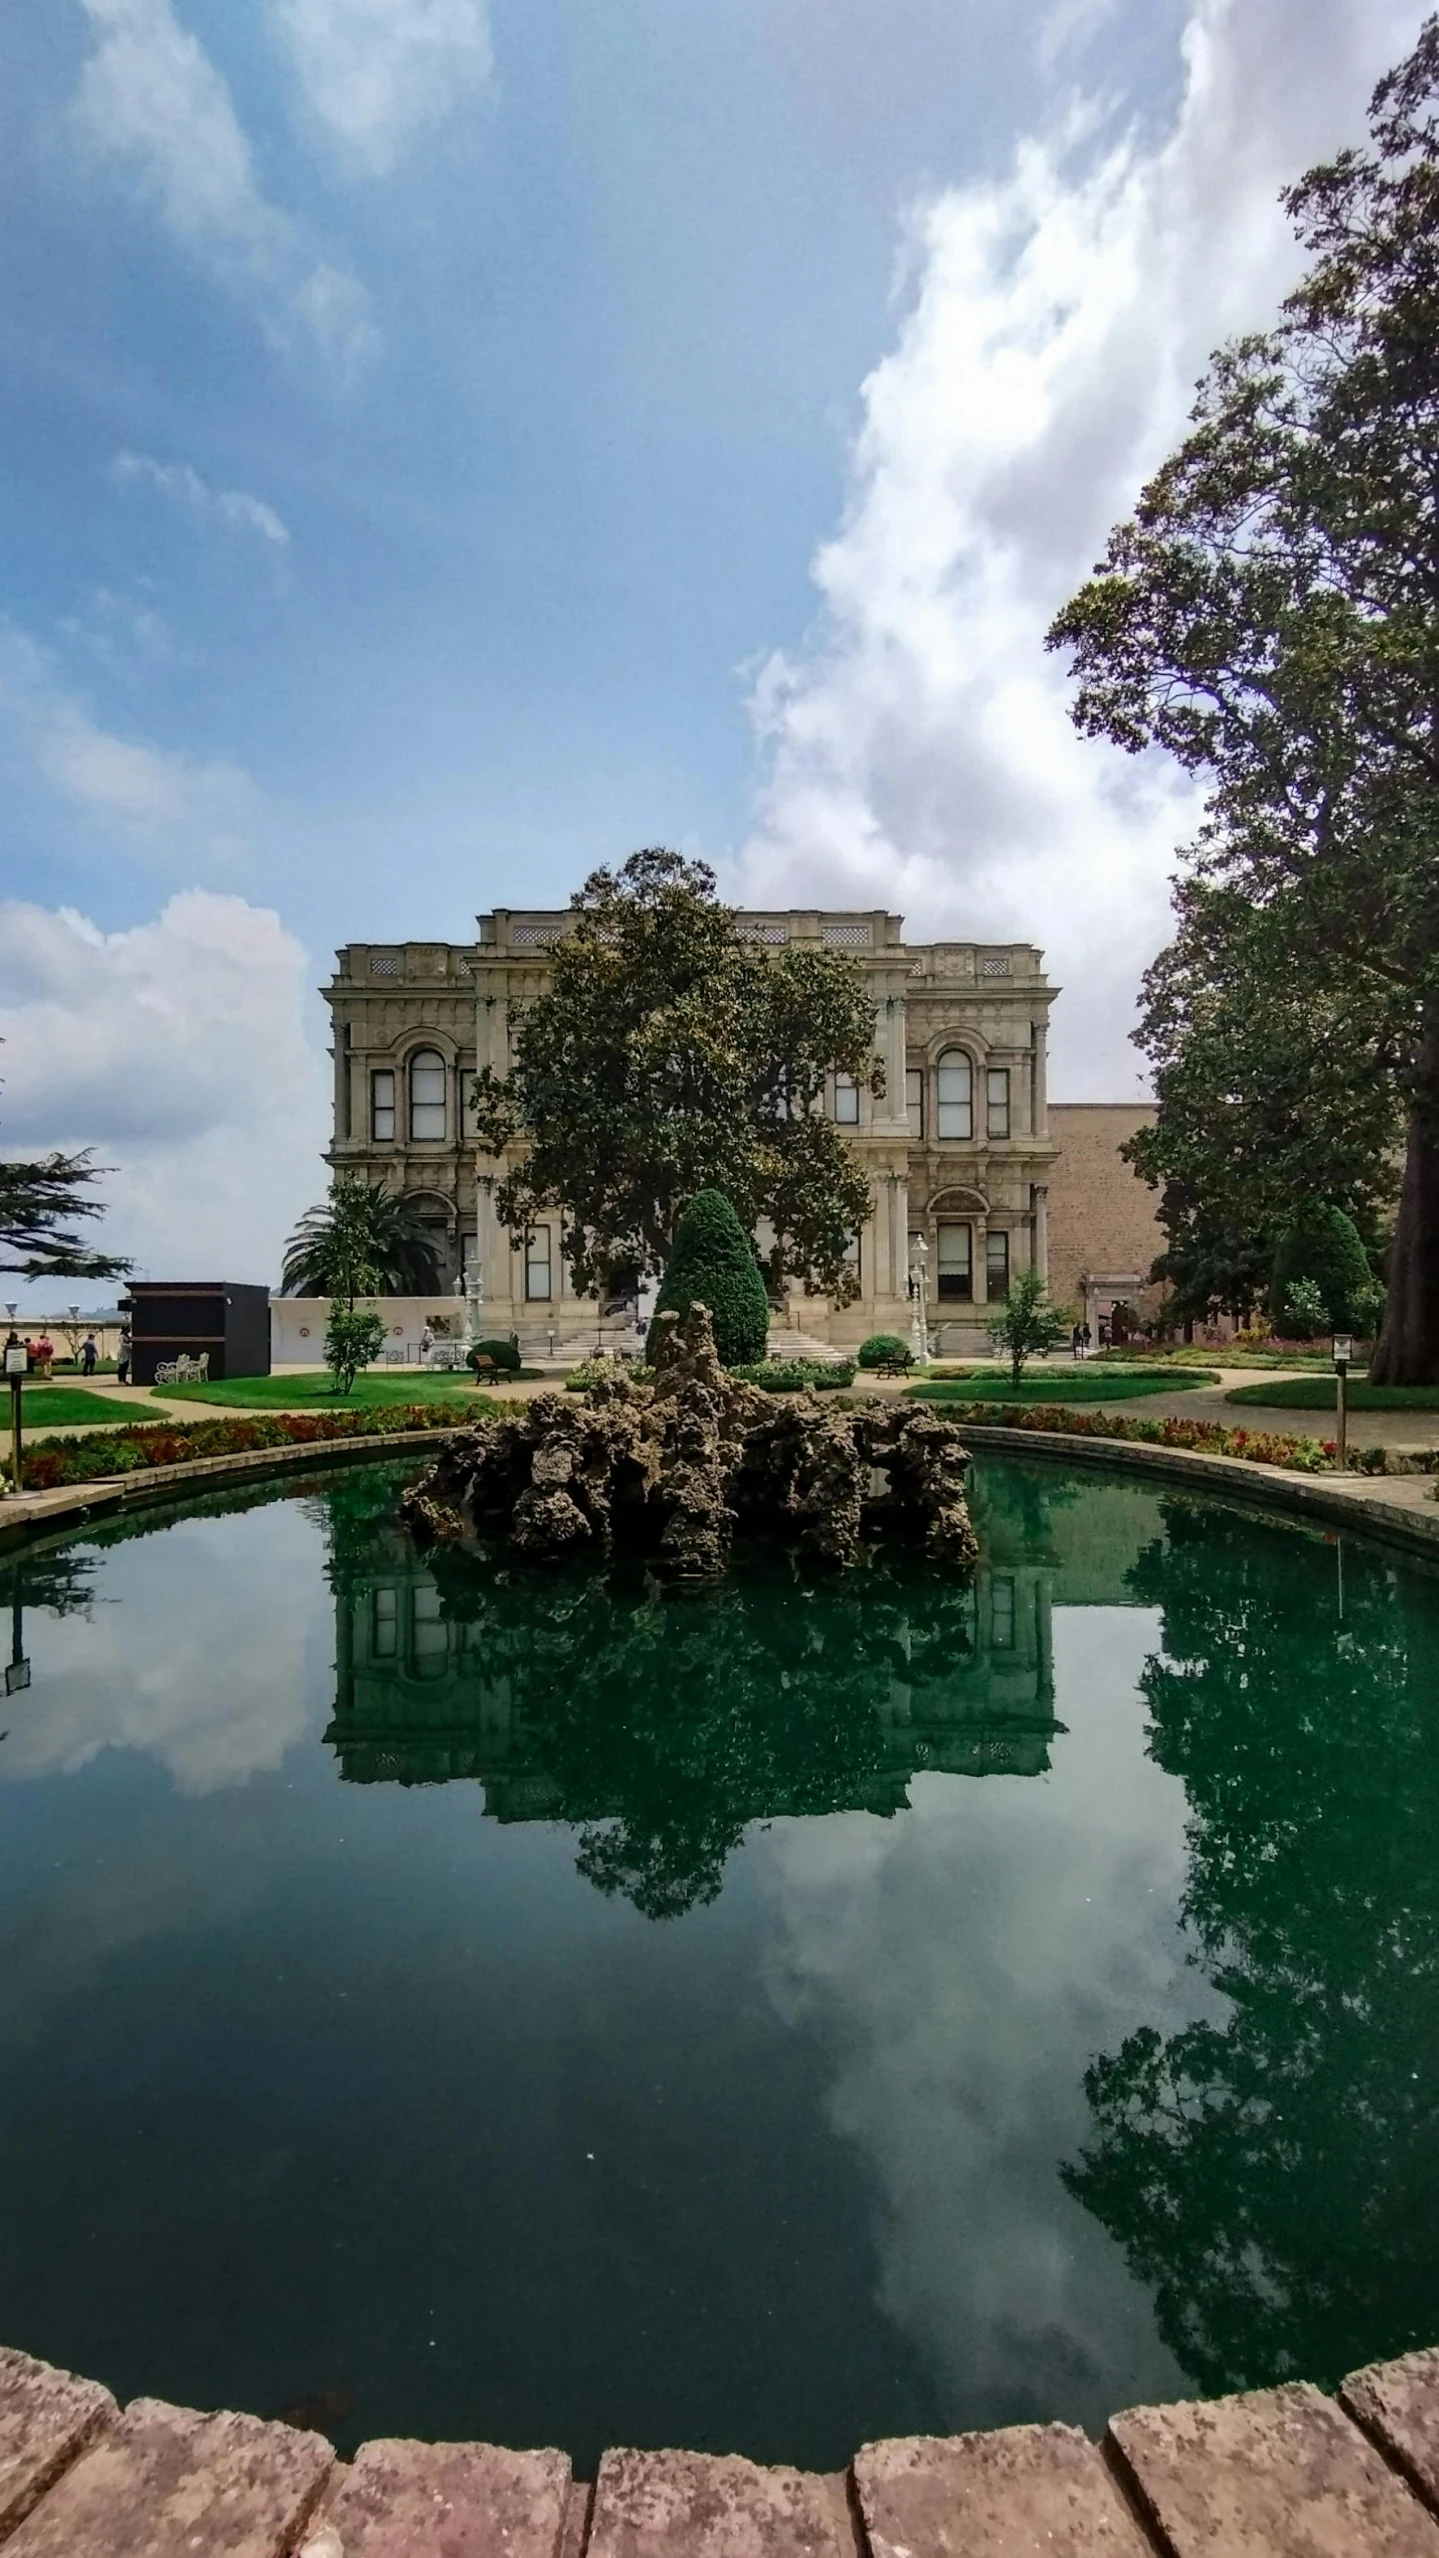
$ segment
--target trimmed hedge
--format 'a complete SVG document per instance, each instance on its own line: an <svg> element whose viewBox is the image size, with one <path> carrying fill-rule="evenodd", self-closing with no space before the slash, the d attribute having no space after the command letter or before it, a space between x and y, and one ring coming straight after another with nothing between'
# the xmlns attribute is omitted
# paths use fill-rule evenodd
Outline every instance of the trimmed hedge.
<svg viewBox="0 0 1439 2558"><path fill-rule="evenodd" d="M366 1407L328 1413L307 1412L238 1416L187 1424L162 1423L83 1439L43 1439L23 1451L24 1489L34 1491L103 1480L194 1459L288 1445L317 1445L362 1436L398 1436L439 1428L456 1429L470 1419L495 1414L502 1408L479 1395L432 1406Z"/></svg>
<svg viewBox="0 0 1439 2558"><path fill-rule="evenodd" d="M734 1373L740 1380L774 1393L835 1390L846 1388L853 1383L855 1368L852 1360L823 1361L800 1358L784 1359L774 1358L736 1369Z"/></svg>
<svg viewBox="0 0 1439 2558"><path fill-rule="evenodd" d="M521 1365L521 1354L517 1342L508 1337L494 1337L478 1341L467 1355L467 1364L472 1368L481 1356L487 1357L496 1369L518 1372Z"/></svg>
<svg viewBox="0 0 1439 2558"><path fill-rule="evenodd" d="M963 1422L1169 1447L1311 1473L1334 1471L1337 1443L1284 1433L1258 1433L1205 1421L1176 1418L1154 1421L1129 1416L1081 1412L1066 1407L966 1402L922 1385L906 1389L911 1396L944 1402L948 1411ZM1351 1471L1380 1475L1387 1470L1387 1452L1380 1446L1348 1453Z"/></svg>
<svg viewBox="0 0 1439 2558"><path fill-rule="evenodd" d="M910 1345L900 1335L878 1334L869 1337L860 1345L857 1355L859 1368L869 1370L891 1362L907 1360L910 1355Z"/></svg>
<svg viewBox="0 0 1439 2558"><path fill-rule="evenodd" d="M656 1303L655 1316L671 1311L681 1317L696 1300L710 1309L719 1359L727 1368L754 1364L763 1358L768 1334L769 1302L754 1247L728 1198L712 1186L698 1192L680 1218ZM656 1335L652 1322L646 1351L653 1358Z"/></svg>

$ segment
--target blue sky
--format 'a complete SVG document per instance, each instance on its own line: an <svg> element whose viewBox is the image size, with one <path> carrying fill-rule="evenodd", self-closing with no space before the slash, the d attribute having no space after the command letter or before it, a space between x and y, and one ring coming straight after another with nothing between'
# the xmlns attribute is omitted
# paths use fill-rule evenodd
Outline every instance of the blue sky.
<svg viewBox="0 0 1439 2558"><path fill-rule="evenodd" d="M347 937L464 934L486 904L562 901L591 864L659 839L709 854L736 895L896 905L917 932L1032 934L1062 979L1054 1090L1120 1096L1138 1089L1126 1033L1138 970L1163 935L1165 875L1193 811L1172 777L1071 739L1043 626L1177 426L1208 346L1269 310L1290 268L1275 189L1305 159L1359 133L1366 89L1420 22L1399 0L909 0L250 0L51 0L0 19L1 431L0 766L5 788L0 1138L11 1145L94 1141L116 1166L114 1230L128 1249L269 1276L279 1233L320 1184L324 1028L309 989Z"/></svg>

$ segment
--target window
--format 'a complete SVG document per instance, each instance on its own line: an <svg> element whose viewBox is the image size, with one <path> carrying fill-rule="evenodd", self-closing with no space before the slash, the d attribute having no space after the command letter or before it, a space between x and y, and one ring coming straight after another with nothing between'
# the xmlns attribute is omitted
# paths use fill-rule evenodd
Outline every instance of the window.
<svg viewBox="0 0 1439 2558"><path fill-rule="evenodd" d="M393 1586L377 1586L371 1594L373 1653L376 1658L395 1658L398 1650L398 1590Z"/></svg>
<svg viewBox="0 0 1439 2558"><path fill-rule="evenodd" d="M858 1234L852 1236L846 1246L843 1258L846 1267L853 1272L857 1279L861 1277L861 1240Z"/></svg>
<svg viewBox="0 0 1439 2558"><path fill-rule="evenodd" d="M1010 1277L1009 1236L1006 1231L990 1231L986 1237L986 1291L991 1299L1001 1299L1008 1294Z"/></svg>
<svg viewBox="0 0 1439 2558"><path fill-rule="evenodd" d="M396 1078L394 1070L379 1070L371 1074L371 1140L382 1142L393 1141L396 1135Z"/></svg>
<svg viewBox="0 0 1439 2558"><path fill-rule="evenodd" d="M972 1300L973 1291L972 1266L972 1227L967 1223L940 1222L938 1230L937 1294L940 1299Z"/></svg>
<svg viewBox="0 0 1439 2558"><path fill-rule="evenodd" d="M938 1063L938 1118L937 1133L940 1140L971 1140L973 1135L972 1080L971 1061L963 1053L950 1050L941 1056Z"/></svg>
<svg viewBox="0 0 1439 2558"><path fill-rule="evenodd" d="M409 1131L412 1141L443 1142L446 1135L447 1070L443 1057L435 1051L418 1051L411 1059L409 1069Z"/></svg>
<svg viewBox="0 0 1439 2558"><path fill-rule="evenodd" d="M551 1229L546 1225L531 1230L526 1241L525 1295L528 1301L549 1301L551 1297Z"/></svg>
<svg viewBox="0 0 1439 2558"><path fill-rule="evenodd" d="M858 1086L852 1075L837 1071L834 1082L834 1116L837 1124L858 1125L860 1115Z"/></svg>
<svg viewBox="0 0 1439 2558"><path fill-rule="evenodd" d="M987 1134L990 1139L1007 1139L1010 1134L1010 1070L989 1068L986 1077L987 1105Z"/></svg>
<svg viewBox="0 0 1439 2558"><path fill-rule="evenodd" d="M911 1068L906 1070L906 1105L910 1135L917 1140L922 1140L925 1132L925 1111L924 1098L925 1076L923 1068Z"/></svg>
<svg viewBox="0 0 1439 2558"><path fill-rule="evenodd" d="M441 1596L437 1586L422 1581L414 1586L412 1608L413 1662L417 1675L434 1677L443 1674L449 1650L448 1631L442 1615Z"/></svg>
<svg viewBox="0 0 1439 2558"><path fill-rule="evenodd" d="M1011 1577L1003 1576L994 1579L991 1585L991 1643L994 1648L1012 1648L1015 1640L1015 1582Z"/></svg>

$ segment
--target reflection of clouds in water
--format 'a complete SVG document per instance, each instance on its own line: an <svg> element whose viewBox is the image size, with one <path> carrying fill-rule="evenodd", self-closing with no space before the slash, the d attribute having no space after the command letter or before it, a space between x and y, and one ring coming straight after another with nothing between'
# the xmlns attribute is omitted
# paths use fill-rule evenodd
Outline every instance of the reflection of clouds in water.
<svg viewBox="0 0 1439 2558"><path fill-rule="evenodd" d="M1062 2187L1058 2171L1089 2136L1082 2075L1089 2060L1144 2022L1166 2029L1214 2004L1199 1975L1186 1969L1175 1913L1184 1880L1184 1790L1143 1756L1144 1709L1134 1684L1159 1631L1150 1611L1099 1609L1055 1612L1056 1710L1070 1734L1054 1743L1052 1776L1040 1779L920 1777L911 1788L912 1814L884 1827L855 1815L842 1822L776 1824L762 1868L780 1915L767 1986L786 2020L821 2037L833 2072L826 2110L836 2129L867 2154L883 2204L876 2242L882 2307L926 2360L953 2421L968 2425L1056 2415L1097 2425L1109 2411L1116 2377L1132 2373L1134 2395L1178 2394L1184 2378L1155 2337L1148 2299L1131 2278L1116 2247Z"/></svg>
<svg viewBox="0 0 1439 2558"><path fill-rule="evenodd" d="M33 1685L11 1708L0 1773L11 1780L74 1773L106 1748L138 1749L160 1760L181 1792L198 1796L277 1768L310 1721L308 1664L318 1631L328 1636L319 1526L296 1501L278 1500L245 1514L178 1521L161 1532L101 1552L90 1612L56 1619L39 1607L26 1612L26 1645L33 1663Z"/></svg>

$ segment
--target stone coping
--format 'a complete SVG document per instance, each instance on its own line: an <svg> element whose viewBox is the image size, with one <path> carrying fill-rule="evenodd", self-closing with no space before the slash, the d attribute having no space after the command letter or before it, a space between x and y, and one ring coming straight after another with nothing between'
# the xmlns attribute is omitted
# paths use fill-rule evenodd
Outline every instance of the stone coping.
<svg viewBox="0 0 1439 2558"><path fill-rule="evenodd" d="M81 1524L89 1518L117 1515L170 1497L188 1487L202 1488L229 1480L253 1480L300 1470L329 1470L333 1465L435 1450L454 1434L458 1422L421 1430L357 1435L341 1439L309 1441L182 1460L120 1476L0 1499L0 1550L41 1533Z"/></svg>
<svg viewBox="0 0 1439 2558"><path fill-rule="evenodd" d="M575 2480L569 2458L555 2449L511 2451L487 2444L373 2440L344 2462L319 2435L238 2413L203 2414L142 2397L122 2409L104 2386L0 2348L0 2540L9 2558L1439 2558L1439 2349L1352 2373L1334 2397L1298 2383L1207 2402L1140 2407L1113 2417L1099 2445L1063 2423L867 2444L839 2477L685 2451L614 2449L603 2454L593 2484Z"/></svg>

